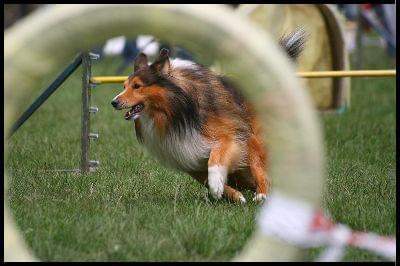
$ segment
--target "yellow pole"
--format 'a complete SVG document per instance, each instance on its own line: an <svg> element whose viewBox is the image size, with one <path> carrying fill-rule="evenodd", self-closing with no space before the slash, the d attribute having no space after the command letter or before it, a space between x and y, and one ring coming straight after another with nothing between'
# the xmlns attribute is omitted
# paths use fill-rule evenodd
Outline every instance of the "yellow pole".
<svg viewBox="0 0 400 266"><path fill-rule="evenodd" d="M128 80L128 76L95 76L90 80L94 83L123 83L127 78Z"/></svg>
<svg viewBox="0 0 400 266"><path fill-rule="evenodd" d="M302 72L298 72L297 75L302 78L321 78L344 77L385 77L396 76L396 69L391 69L389 70L354 70L332 71L316 71ZM92 78L92 82L97 83L123 83L129 76L96 76Z"/></svg>
<svg viewBox="0 0 400 266"><path fill-rule="evenodd" d="M300 72L296 73L299 77L306 78L320 78L341 77L381 77L396 76L396 70L394 69L392 70L354 70L332 71L320 71Z"/></svg>

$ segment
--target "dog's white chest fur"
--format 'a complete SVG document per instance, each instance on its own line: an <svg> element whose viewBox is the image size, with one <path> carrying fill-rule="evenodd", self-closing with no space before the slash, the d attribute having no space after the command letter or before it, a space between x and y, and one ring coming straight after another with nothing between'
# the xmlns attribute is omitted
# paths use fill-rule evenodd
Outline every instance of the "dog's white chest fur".
<svg viewBox="0 0 400 266"><path fill-rule="evenodd" d="M205 142L200 133L194 129L187 129L185 133L180 136L171 132L167 133L164 138L160 138L154 126L153 120L144 114L140 117L141 123L141 131L144 144L151 154L158 158L160 162L178 169L189 171L198 171L207 169L207 162L211 149L211 145Z"/></svg>

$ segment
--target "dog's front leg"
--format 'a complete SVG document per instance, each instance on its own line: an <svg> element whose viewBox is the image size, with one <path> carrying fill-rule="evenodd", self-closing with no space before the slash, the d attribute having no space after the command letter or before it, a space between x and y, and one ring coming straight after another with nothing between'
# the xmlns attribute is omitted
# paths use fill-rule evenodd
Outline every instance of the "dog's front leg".
<svg viewBox="0 0 400 266"><path fill-rule="evenodd" d="M239 146L233 141L229 139L224 139L216 143L210 152L210 156L208 162L208 187L211 194L213 198L218 199L222 197L224 190L224 185L226 184L227 180L228 173L237 165L239 159L240 151Z"/></svg>

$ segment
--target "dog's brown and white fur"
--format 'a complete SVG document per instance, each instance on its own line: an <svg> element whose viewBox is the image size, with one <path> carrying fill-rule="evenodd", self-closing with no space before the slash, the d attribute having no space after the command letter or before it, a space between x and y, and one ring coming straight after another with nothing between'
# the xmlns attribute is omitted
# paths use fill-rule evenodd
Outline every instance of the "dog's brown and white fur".
<svg viewBox="0 0 400 266"><path fill-rule="evenodd" d="M265 199L269 188L269 179L266 172L268 158L266 148L262 136L262 129L257 116L252 107L241 94L229 81L197 63L179 59L170 59L167 50L163 48L154 63L149 65L146 55L142 53L135 59L134 72L124 83L124 90L113 99L112 104L116 109L130 109L125 115L125 119L134 121L137 138L149 151L163 163L184 171L201 183L207 186L211 195L217 199L224 197L235 202L246 202L245 198L239 190L249 189L255 192L253 200L260 200ZM280 43L291 58L296 59L301 49L305 37L301 30L281 39Z"/></svg>

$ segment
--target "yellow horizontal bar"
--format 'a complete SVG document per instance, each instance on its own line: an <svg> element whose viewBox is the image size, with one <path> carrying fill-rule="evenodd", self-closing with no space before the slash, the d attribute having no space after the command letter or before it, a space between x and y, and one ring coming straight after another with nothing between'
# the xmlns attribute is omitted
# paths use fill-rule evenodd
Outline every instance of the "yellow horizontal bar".
<svg viewBox="0 0 400 266"><path fill-rule="evenodd" d="M355 70L333 71L321 71L299 72L297 74L298 76L304 78L320 78L343 77L381 77L396 76L396 69L392 70ZM95 76L90 80L95 83L123 83L129 76Z"/></svg>
<svg viewBox="0 0 400 266"><path fill-rule="evenodd" d="M393 70L354 70L332 71L317 71L303 72L299 72L297 73L299 77L306 78L320 78L341 77L381 77L396 76L396 71L395 69Z"/></svg>
<svg viewBox="0 0 400 266"><path fill-rule="evenodd" d="M129 78L127 77L129 76L95 76L91 78L91 82L96 83L122 83Z"/></svg>

